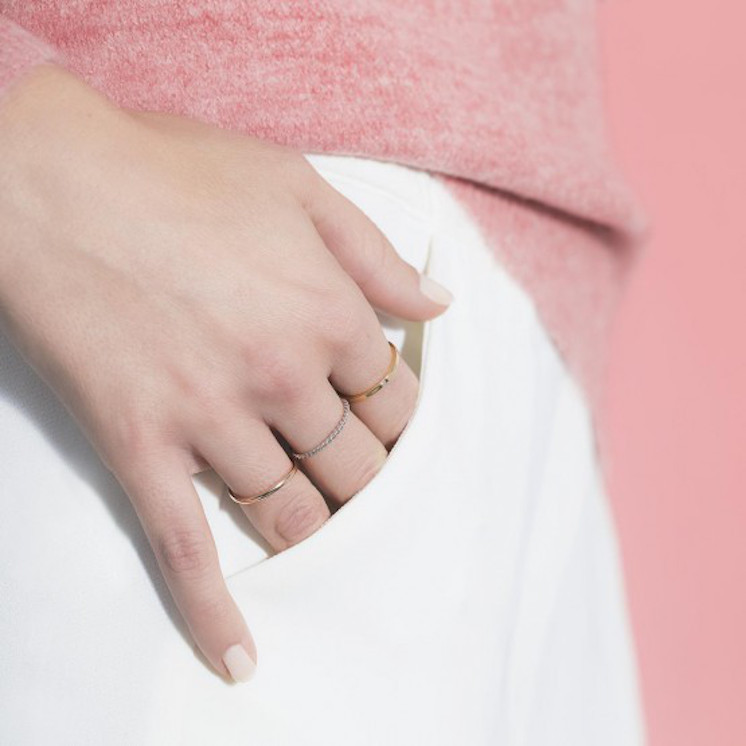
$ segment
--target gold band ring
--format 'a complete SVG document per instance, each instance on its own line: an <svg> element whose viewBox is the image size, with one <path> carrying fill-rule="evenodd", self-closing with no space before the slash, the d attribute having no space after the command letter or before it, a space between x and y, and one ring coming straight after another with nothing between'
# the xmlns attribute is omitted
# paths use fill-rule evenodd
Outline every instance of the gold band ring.
<svg viewBox="0 0 746 746"><path fill-rule="evenodd" d="M293 463L291 468L283 478L268 490L258 495L249 497L238 496L234 494L230 488L228 488L228 493L232 500L242 505L248 505L266 498L277 492L282 487L294 476L298 469L296 463Z"/></svg>
<svg viewBox="0 0 746 746"><path fill-rule="evenodd" d="M388 369L382 378L376 383L364 391L353 395L339 394L346 399L351 403L358 402L369 398L380 391L383 387L387 385L390 381L399 364L400 356L398 349L391 341L388 342L391 352L391 357Z"/></svg>

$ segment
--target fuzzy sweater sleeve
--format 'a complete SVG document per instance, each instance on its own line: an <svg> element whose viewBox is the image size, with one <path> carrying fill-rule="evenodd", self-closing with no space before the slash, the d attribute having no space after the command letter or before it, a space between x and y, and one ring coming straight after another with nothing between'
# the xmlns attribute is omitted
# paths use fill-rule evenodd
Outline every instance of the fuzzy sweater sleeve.
<svg viewBox="0 0 746 746"><path fill-rule="evenodd" d="M4 16L0 16L0 102L13 83L20 79L37 65L46 62L53 62L62 63L62 55L57 49L46 41L34 35Z"/></svg>

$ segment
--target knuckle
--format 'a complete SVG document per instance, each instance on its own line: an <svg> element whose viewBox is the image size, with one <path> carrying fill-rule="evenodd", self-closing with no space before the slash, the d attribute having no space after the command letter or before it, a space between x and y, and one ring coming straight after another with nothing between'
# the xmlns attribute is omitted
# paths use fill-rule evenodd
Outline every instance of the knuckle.
<svg viewBox="0 0 746 746"><path fill-rule="evenodd" d="M173 573L178 575L189 574L198 574L206 570L211 564L213 557L213 549L209 538L203 532L192 529L183 529L170 532L160 537L157 543L157 553L167 568Z"/></svg>
<svg viewBox="0 0 746 746"><path fill-rule="evenodd" d="M366 331L370 325L366 323L364 308L357 296L347 290L341 289L327 294L321 301L316 316L318 328L327 344L335 351L343 350L348 354L359 346L364 346L368 340L368 335Z"/></svg>
<svg viewBox="0 0 746 746"><path fill-rule="evenodd" d="M190 369L172 367L167 370L167 385L160 406L171 413L168 420L171 431L176 422L197 422L202 427L210 427L219 423L219 416L225 408L226 393L227 388L223 379L204 367L195 366Z"/></svg>
<svg viewBox="0 0 746 746"><path fill-rule="evenodd" d="M222 432L226 422L236 415L231 394L229 387L221 382L209 381L205 380L200 383L195 376L193 381L178 390L177 398L178 404L172 404L172 420L177 427L185 427L187 431L193 433L197 432L218 433Z"/></svg>
<svg viewBox="0 0 746 746"><path fill-rule="evenodd" d="M121 464L142 463L147 462L161 447L163 442L161 421L155 407L150 409L141 405L130 404L125 401L114 411L106 423L102 433L103 450L107 455L107 462L110 468L116 468Z"/></svg>
<svg viewBox="0 0 746 746"><path fill-rule="evenodd" d="M191 403L191 407L186 414L187 427L193 432L192 428L196 427L199 432L215 434L220 434L224 432L226 424L235 418L236 404L233 398L227 394L202 398Z"/></svg>
<svg viewBox="0 0 746 746"><path fill-rule="evenodd" d="M199 411L209 411L219 399L218 389L213 378L207 375L199 375L196 370L188 373L172 374L172 381L175 385L174 387L181 401L188 402L191 406Z"/></svg>
<svg viewBox="0 0 746 746"><path fill-rule="evenodd" d="M252 369L261 362L265 355L265 342L260 338L254 335L248 334L242 334L232 341L236 354L240 361L250 369Z"/></svg>
<svg viewBox="0 0 746 746"><path fill-rule="evenodd" d="M373 227L361 236L359 249L363 262L356 279L363 292L371 282L384 280L391 273L394 261L397 256L385 237L379 229Z"/></svg>
<svg viewBox="0 0 746 746"><path fill-rule="evenodd" d="M299 496L282 507L275 518L275 532L290 545L297 543L311 534L326 521L329 516L330 512L325 503L321 504L318 500L311 499L307 496Z"/></svg>
<svg viewBox="0 0 746 746"><path fill-rule="evenodd" d="M307 382L306 375L302 369L302 363L297 356L292 356L279 351L275 351L271 348L267 348L261 358L255 362L254 369L257 392L263 399L273 401L297 400L305 393Z"/></svg>

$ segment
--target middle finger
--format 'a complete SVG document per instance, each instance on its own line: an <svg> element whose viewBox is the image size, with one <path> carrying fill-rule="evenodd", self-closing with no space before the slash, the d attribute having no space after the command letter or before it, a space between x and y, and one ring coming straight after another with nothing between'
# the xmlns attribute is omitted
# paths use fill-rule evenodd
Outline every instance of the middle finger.
<svg viewBox="0 0 746 746"><path fill-rule="evenodd" d="M275 403L273 411L264 414L266 420L287 442L294 453L299 454L315 451L312 455L297 460L298 465L325 496L339 504L344 502L365 486L381 468L387 456L387 450L381 442L359 418L351 411L345 414L342 400L327 380L321 379L318 387L302 399L284 403Z"/></svg>

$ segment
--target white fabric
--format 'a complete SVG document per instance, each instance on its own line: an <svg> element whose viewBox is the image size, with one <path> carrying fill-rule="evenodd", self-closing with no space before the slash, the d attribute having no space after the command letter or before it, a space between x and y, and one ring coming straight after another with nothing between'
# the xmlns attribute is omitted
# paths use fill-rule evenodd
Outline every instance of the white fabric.
<svg viewBox="0 0 746 746"><path fill-rule="evenodd" d="M371 216L406 259L449 287L457 298L444 316L421 325L380 317L388 335L422 379L416 412L379 474L309 539L273 557L211 470L195 477L228 583L253 632L259 652L258 672L249 684L226 684L195 652L127 498L63 408L5 340L0 338L0 599L0 744L18 744L330 746L635 745L644 741L622 578L585 401L539 321L531 299L495 260L471 220L438 182L427 174L401 165L351 157L308 155L321 174Z"/></svg>

